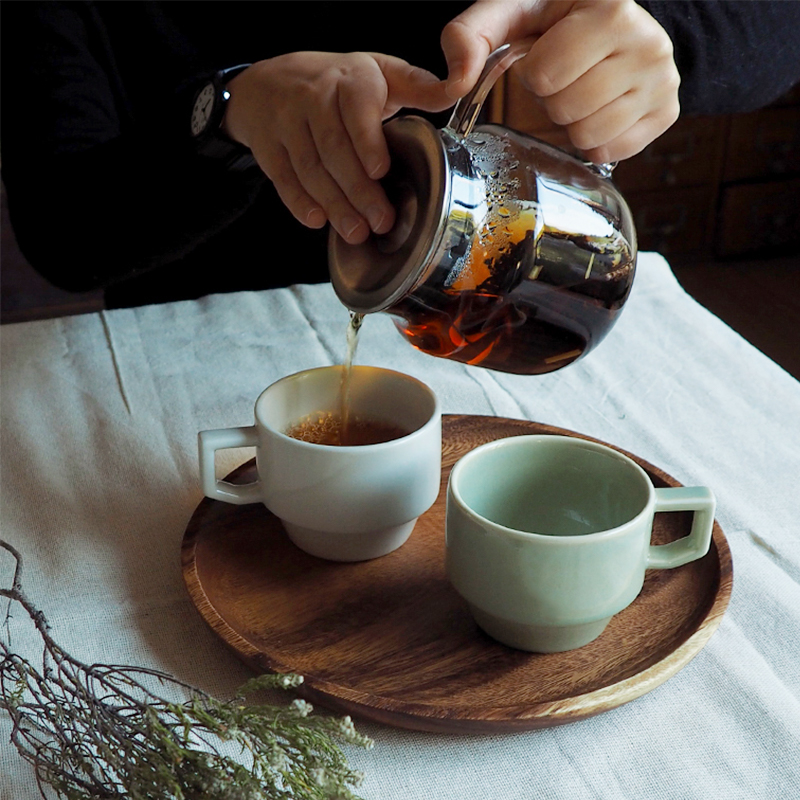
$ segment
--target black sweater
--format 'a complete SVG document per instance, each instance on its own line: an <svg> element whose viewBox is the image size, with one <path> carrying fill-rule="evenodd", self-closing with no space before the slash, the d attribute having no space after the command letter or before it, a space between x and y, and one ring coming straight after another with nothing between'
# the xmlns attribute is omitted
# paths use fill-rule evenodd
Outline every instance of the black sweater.
<svg viewBox="0 0 800 800"><path fill-rule="evenodd" d="M216 69L299 50L376 50L398 55L443 77L447 69L438 44L442 27L467 4L455 2L263 2L124 1L48 3L29 0L4 0L0 6L0 73L2 168L11 217L21 248L33 266L56 285L72 290L105 287L109 307L203 296L209 292L265 288L326 280L325 231L308 231L291 217L257 167L243 172L228 172L219 162L193 154L188 135L190 88ZM682 80L681 101L684 114L747 111L768 104L800 80L800 2L671 0L642 3L672 36ZM432 120L442 125L446 115Z"/></svg>

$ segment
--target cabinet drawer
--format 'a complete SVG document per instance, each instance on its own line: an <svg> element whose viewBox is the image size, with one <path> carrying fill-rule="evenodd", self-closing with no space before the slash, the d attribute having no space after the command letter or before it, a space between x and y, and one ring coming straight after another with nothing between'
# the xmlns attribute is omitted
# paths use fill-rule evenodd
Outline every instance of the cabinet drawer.
<svg viewBox="0 0 800 800"><path fill-rule="evenodd" d="M709 244L712 226L714 193L712 188L697 188L677 189L666 192L636 192L625 195L632 212L637 232L639 250L657 251L664 254L698 252Z"/></svg>
<svg viewBox="0 0 800 800"><path fill-rule="evenodd" d="M695 117L680 120L639 154L619 164L615 171L615 182L624 191L629 191L659 187L684 187L709 185L717 181L724 148L725 120L717 117Z"/></svg>
<svg viewBox="0 0 800 800"><path fill-rule="evenodd" d="M765 109L754 113L735 116L731 119L728 150L725 162L724 180L729 181L760 177L777 176L800 172L800 107L783 107Z"/></svg>
<svg viewBox="0 0 800 800"><path fill-rule="evenodd" d="M727 187L723 191L717 240L717 255L725 257L751 253L769 256L785 251L800 242L800 179L760 184L750 184Z"/></svg>

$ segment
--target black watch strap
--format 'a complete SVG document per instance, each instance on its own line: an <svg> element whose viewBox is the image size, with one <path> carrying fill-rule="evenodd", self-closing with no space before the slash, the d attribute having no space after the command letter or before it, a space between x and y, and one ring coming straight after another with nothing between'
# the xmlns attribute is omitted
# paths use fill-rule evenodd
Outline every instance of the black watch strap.
<svg viewBox="0 0 800 800"><path fill-rule="evenodd" d="M196 98L209 83L214 87L214 107L207 126L198 134L193 136L196 151L199 155L222 162L226 168L237 171L247 169L255 165L255 160L249 148L233 140L224 133L221 127L230 93L226 84L250 66L250 64L242 64L218 71L198 90Z"/></svg>
<svg viewBox="0 0 800 800"><path fill-rule="evenodd" d="M216 73L217 79L223 84L227 84L227 83L252 65L251 63L244 63L239 65L221 70Z"/></svg>

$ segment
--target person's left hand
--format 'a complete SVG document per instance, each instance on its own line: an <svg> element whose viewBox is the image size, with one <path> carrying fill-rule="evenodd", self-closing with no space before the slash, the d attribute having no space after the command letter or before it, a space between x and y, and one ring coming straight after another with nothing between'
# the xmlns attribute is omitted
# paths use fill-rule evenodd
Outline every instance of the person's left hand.
<svg viewBox="0 0 800 800"><path fill-rule="evenodd" d="M371 232L387 233L394 224L395 213L379 181L389 170L390 158L381 123L404 106L439 112L452 104L443 83L433 75L398 58L376 53L351 53L295 52L257 62L233 79L229 85L231 96L222 126L227 135L250 148L262 170L270 178L285 205L300 222L311 228L321 228L328 222L351 244L363 242Z"/></svg>

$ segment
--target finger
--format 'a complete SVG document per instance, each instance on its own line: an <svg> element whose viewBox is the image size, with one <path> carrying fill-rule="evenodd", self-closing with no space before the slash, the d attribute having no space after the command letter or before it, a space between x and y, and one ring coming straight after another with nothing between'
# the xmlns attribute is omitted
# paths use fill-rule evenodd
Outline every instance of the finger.
<svg viewBox="0 0 800 800"><path fill-rule="evenodd" d="M669 124L665 125L656 118L644 117L621 135L599 147L584 151L583 155L589 161L595 164L611 163L624 160L638 154L648 145L669 127Z"/></svg>
<svg viewBox="0 0 800 800"><path fill-rule="evenodd" d="M445 90L444 83L427 71L413 66L402 59L377 53L363 54L369 59L355 71L351 80L343 81L339 84L338 99L339 112L365 170L370 178L379 179L387 173L390 163L390 158L381 124L402 107L411 107L434 112L443 110L453 104Z"/></svg>
<svg viewBox="0 0 800 800"><path fill-rule="evenodd" d="M447 90L450 97L455 100L463 96L474 87L490 53L505 43L514 42L527 37L544 33L568 13L575 4L572 0L550 0L546 3L539 0L479 0L446 25L441 36L441 44L448 66Z"/></svg>
<svg viewBox="0 0 800 800"><path fill-rule="evenodd" d="M270 151L255 144L253 152L260 167L273 184L282 202L297 220L307 227L314 229L322 228L328 221L327 216L320 205L305 191L296 174L287 151L283 147L275 148Z"/></svg>
<svg viewBox="0 0 800 800"><path fill-rule="evenodd" d="M332 113L336 118L336 123L343 125L349 137L348 145L354 148L369 178L378 179L385 175L390 165L390 155L382 128L389 90L381 66L376 57L370 57L364 67L355 74L352 80L342 81L339 86Z"/></svg>
<svg viewBox="0 0 800 800"><path fill-rule="evenodd" d="M311 131L323 167L337 185L353 209L368 223L371 230L380 234L388 232L394 223L394 210L379 183L368 175L358 151L358 143L354 141L339 108L335 108L312 122ZM383 138L380 119L376 123L376 130L369 133L370 139L376 135ZM352 113L358 118L357 108L351 108ZM388 149L386 156L388 162Z"/></svg>
<svg viewBox="0 0 800 800"><path fill-rule="evenodd" d="M412 65L400 58L376 53L370 54L380 68L387 92L383 110L383 119L387 118L403 107L415 108L431 112L442 111L452 105L453 101L448 94L446 84L428 71Z"/></svg>
<svg viewBox="0 0 800 800"><path fill-rule="evenodd" d="M652 106L652 111L641 115L637 101L632 92L605 107L595 114L566 128L571 140L583 153L586 158L594 163L604 163L624 160L637 154L663 133L677 120L680 110L677 98Z"/></svg>
<svg viewBox="0 0 800 800"><path fill-rule="evenodd" d="M385 176L390 166L390 155L382 128L383 116L380 108L372 104L364 104L360 98L349 91L341 91L339 97L339 111L341 122L348 135L348 144L357 155L363 171L370 179L377 180Z"/></svg>
<svg viewBox="0 0 800 800"><path fill-rule="evenodd" d="M549 117L555 124L566 126L590 116L634 88L634 82L641 84L642 72L635 73L625 67L627 60L623 56L612 55L591 69L565 88L541 100Z"/></svg>
<svg viewBox="0 0 800 800"><path fill-rule="evenodd" d="M310 130L307 127L294 133L292 142L288 149L292 167L302 187L319 205L334 228L348 243L355 244L365 241L369 234L369 225L359 212L353 207L337 182L331 175L325 165Z"/></svg>
<svg viewBox="0 0 800 800"><path fill-rule="evenodd" d="M508 6L484 2L477 2L446 25L442 32L440 42L448 67L448 76L446 86L447 94L454 100L464 96L476 83L490 53L509 40L509 31L512 20Z"/></svg>
<svg viewBox="0 0 800 800"><path fill-rule="evenodd" d="M548 97L564 90L612 54L615 46L614 40L594 22L589 14L576 11L562 19L538 38L527 55L515 65L516 73L526 87L539 97Z"/></svg>
<svg viewBox="0 0 800 800"><path fill-rule="evenodd" d="M671 59L642 59L641 54L631 51L613 54L595 66L562 91L543 99L544 106L551 119L557 124L568 125L590 116L610 104L619 97L633 93L640 103L640 116L644 115L657 105L663 104L670 105L677 96L680 83L680 76Z"/></svg>

